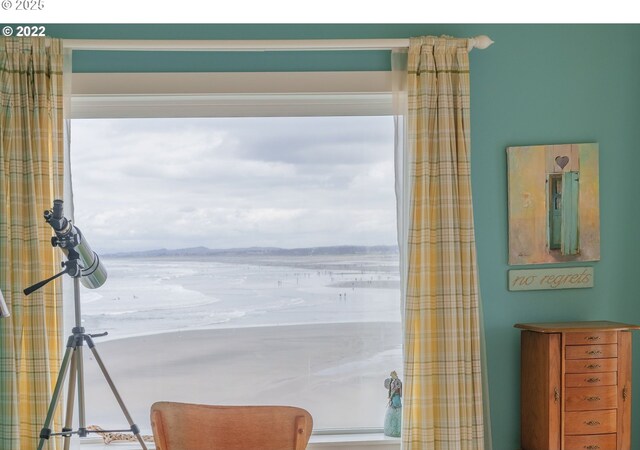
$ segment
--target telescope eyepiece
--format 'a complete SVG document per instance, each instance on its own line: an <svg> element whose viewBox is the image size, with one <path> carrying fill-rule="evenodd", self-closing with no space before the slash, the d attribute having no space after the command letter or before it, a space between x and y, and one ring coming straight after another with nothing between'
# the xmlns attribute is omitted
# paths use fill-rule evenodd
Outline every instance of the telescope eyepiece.
<svg viewBox="0 0 640 450"><path fill-rule="evenodd" d="M44 217L46 222L50 224L50 225L57 234L65 234L71 231L70 222L64 217L63 204L63 200L54 200L53 208L44 212Z"/></svg>
<svg viewBox="0 0 640 450"><path fill-rule="evenodd" d="M64 218L63 205L63 201L57 199L53 201L53 208L51 212L52 214L52 218L56 220L60 220Z"/></svg>

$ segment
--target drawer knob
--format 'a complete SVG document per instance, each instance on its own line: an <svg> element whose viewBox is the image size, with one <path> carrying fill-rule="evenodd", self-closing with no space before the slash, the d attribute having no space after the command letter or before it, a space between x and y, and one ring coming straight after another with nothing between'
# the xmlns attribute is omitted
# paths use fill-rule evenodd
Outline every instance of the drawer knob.
<svg viewBox="0 0 640 450"><path fill-rule="evenodd" d="M590 397L586 397L586 400L589 401L600 401L601 399L600 397L596 396L592 396Z"/></svg>
<svg viewBox="0 0 640 450"><path fill-rule="evenodd" d="M587 340L590 341L596 341L600 339L600 336L588 336L584 338Z"/></svg>
<svg viewBox="0 0 640 450"><path fill-rule="evenodd" d="M597 377L590 377L592 378L587 378L585 381L589 383L596 383L601 381L601 379Z"/></svg>
<svg viewBox="0 0 640 450"><path fill-rule="evenodd" d="M600 446L596 445L587 445L582 447L585 449L590 450L596 450L600 449Z"/></svg>
<svg viewBox="0 0 640 450"><path fill-rule="evenodd" d="M590 369L598 369L602 366L599 364L590 364L586 366L585 367L585 368Z"/></svg>
<svg viewBox="0 0 640 450"><path fill-rule="evenodd" d="M599 426L600 424L600 422L599 421L591 420L589 421L584 423L589 426Z"/></svg>
<svg viewBox="0 0 640 450"><path fill-rule="evenodd" d="M602 353L600 350L592 350L584 352L589 355L598 355Z"/></svg>

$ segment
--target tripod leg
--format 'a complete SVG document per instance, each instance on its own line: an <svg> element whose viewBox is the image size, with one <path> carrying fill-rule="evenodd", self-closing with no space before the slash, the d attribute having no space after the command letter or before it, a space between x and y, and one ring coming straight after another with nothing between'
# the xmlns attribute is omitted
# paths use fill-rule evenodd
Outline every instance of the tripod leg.
<svg viewBox="0 0 640 450"><path fill-rule="evenodd" d="M78 355L77 365L78 389L78 399L79 413L78 417L79 423L78 433L80 437L87 437L86 425L85 400L84 381L83 358L83 348L80 344L77 349Z"/></svg>
<svg viewBox="0 0 640 450"><path fill-rule="evenodd" d="M135 436L143 450L148 450L140 434L140 431L138 427L133 421L126 407L113 382L106 368L95 347L95 345L89 336L85 335L89 347L104 376L129 424L132 432Z"/></svg>
<svg viewBox="0 0 640 450"><path fill-rule="evenodd" d="M73 405L75 397L76 382L77 374L77 363L78 353L76 348L73 352L69 372L70 376L68 384L68 390L66 412L65 422L63 432L67 431L72 432L73 409ZM64 436L64 450L69 450L71 441L71 434Z"/></svg>
<svg viewBox="0 0 640 450"><path fill-rule="evenodd" d="M60 394L61 389L69 366L70 359L75 348L75 340L72 335L69 339L61 365L57 380L48 410L44 425L40 433L40 438L38 448L38 450L42 450L45 442L50 437L51 433L50 425L54 415Z"/></svg>

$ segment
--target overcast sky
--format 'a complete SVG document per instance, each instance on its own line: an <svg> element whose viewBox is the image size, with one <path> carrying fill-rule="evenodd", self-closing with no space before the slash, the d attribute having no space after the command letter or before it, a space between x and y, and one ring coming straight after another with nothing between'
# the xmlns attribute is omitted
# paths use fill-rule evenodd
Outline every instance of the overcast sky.
<svg viewBox="0 0 640 450"><path fill-rule="evenodd" d="M165 119L88 119L72 121L71 165L74 190L75 222L97 253L201 246L220 248L271 246L290 248L350 244L361 245L394 244L396 237L393 155L393 121L391 117L317 117L313 118Z"/></svg>

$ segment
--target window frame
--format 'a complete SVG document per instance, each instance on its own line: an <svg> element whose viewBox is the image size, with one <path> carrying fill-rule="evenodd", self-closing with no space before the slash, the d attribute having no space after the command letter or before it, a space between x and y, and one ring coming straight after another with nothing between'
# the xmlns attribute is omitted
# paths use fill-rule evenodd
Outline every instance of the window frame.
<svg viewBox="0 0 640 450"><path fill-rule="evenodd" d="M68 119L126 118L239 117L369 116L393 115L391 72L368 71L364 72L265 72L185 73L72 73L71 78L71 96ZM307 449L362 450L374 447L379 450L399 450L401 439L385 437L382 432L360 429L337 430L320 431L312 435ZM102 449L101 438L82 440L83 448L90 450ZM139 446L123 446L123 450Z"/></svg>

